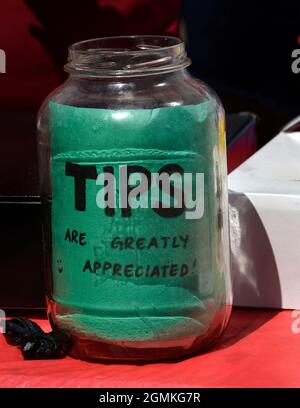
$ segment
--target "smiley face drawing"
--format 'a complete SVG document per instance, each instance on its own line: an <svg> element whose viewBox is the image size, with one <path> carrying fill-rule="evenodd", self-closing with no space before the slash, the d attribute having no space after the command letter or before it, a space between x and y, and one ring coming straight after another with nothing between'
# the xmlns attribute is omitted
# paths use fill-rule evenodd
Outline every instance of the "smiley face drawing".
<svg viewBox="0 0 300 408"><path fill-rule="evenodd" d="M62 261L63 260L59 259L57 261L57 269L59 273L62 273L63 272Z"/></svg>

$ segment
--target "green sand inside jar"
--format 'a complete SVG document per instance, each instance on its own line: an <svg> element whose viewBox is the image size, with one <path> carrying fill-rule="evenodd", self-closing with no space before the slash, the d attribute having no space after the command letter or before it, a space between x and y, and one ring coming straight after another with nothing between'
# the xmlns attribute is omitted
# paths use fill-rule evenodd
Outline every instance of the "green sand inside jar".
<svg viewBox="0 0 300 408"><path fill-rule="evenodd" d="M53 193L52 200L52 224L53 300L58 303L57 326L67 327L72 331L107 340L138 340L176 339L205 332L216 311L224 300L222 271L218 265L215 252L217 236L215 221L215 191L212 158L214 149L218 142L218 128L207 104L150 109L115 110L71 107L51 102L50 107L50 123L52 146L51 172ZM107 167L112 168L117 180L120 166L142 166L154 173L171 163L181 167L187 173L204 173L204 215L199 219L189 220L184 214L173 218L163 218L150 208L133 208L130 216L122 217L120 209L116 209L114 216L108 216L96 203L96 197L103 186L96 185L95 178L85 178L84 198L81 195L81 210L75 209L75 177L66 171L66 163L79 166L92 166L98 176ZM157 242L171 242L175 238L175 245L143 245L121 249L113 245L117 238L122 242L132 237L148 243L155 237ZM214 311L208 317L205 304L208 298L214 303ZM183 242L188 237L185 246L179 244ZM203 137L208 131L211 137ZM121 191L117 190L117 199Z"/></svg>

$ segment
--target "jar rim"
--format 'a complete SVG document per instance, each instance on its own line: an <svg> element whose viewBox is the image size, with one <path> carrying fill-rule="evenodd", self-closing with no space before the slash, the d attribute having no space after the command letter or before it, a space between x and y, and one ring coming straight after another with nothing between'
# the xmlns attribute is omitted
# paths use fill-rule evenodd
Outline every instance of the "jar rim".
<svg viewBox="0 0 300 408"><path fill-rule="evenodd" d="M112 41L113 42L121 40L137 40L140 41L131 45L149 45L147 44L143 44L140 40L156 40L173 41L174 43L166 46L162 45L158 46L159 48L166 49L170 49L178 47L178 45L183 44L183 41L179 38L174 36L160 35L125 35L123 36L117 36L101 37L80 41L72 44L69 48L69 50L76 50L80 52L89 53L95 51L95 49L80 49L81 47L89 44L98 43L102 42L105 43ZM136 50L131 49L129 50L124 47L123 49L121 48L118 49L110 48L109 49L101 48L101 52L105 52L110 53L110 52L123 53L127 53L128 51L139 54L143 53L147 53L153 51L157 51L157 48L138 49Z"/></svg>
<svg viewBox="0 0 300 408"><path fill-rule="evenodd" d="M103 37L77 42L73 44L69 47L69 53L68 62L64 68L67 72L74 75L99 77L108 76L120 76L147 75L157 73L174 71L189 66L190 62L186 55L184 42L179 38L173 36L159 35L132 35L126 36Z"/></svg>

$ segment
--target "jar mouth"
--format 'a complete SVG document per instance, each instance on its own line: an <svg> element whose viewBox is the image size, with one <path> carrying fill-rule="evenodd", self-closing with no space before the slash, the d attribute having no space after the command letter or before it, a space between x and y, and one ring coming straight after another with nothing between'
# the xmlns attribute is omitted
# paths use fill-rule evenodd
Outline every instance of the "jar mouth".
<svg viewBox="0 0 300 408"><path fill-rule="evenodd" d="M83 76L101 77L120 76L137 76L155 74L175 71L187 67L191 61L187 58L183 41L177 37L152 35L146 35L144 36L130 36L108 37L98 38L75 43L69 47L69 55L65 70L72 75Z"/></svg>

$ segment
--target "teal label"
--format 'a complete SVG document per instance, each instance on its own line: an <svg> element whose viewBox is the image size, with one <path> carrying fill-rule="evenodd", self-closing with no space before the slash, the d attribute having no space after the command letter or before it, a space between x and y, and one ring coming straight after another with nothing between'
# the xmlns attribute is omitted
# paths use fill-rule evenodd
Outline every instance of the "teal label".
<svg viewBox="0 0 300 408"><path fill-rule="evenodd" d="M71 107L50 103L50 120L52 143L51 175L52 179L52 248L53 274L53 299L63 305L72 307L86 314L93 314L105 318L147 316L157 317L180 316L194 319L203 309L203 299L213 296L215 281L215 262L214 203L215 191L211 153L214 143L200 136L202 131L210 127L207 104L188 107L165 108L150 110L131 110L119 111ZM171 180L169 186L163 185L157 177L167 173ZM146 183L145 188L141 188L142 182Z"/></svg>

